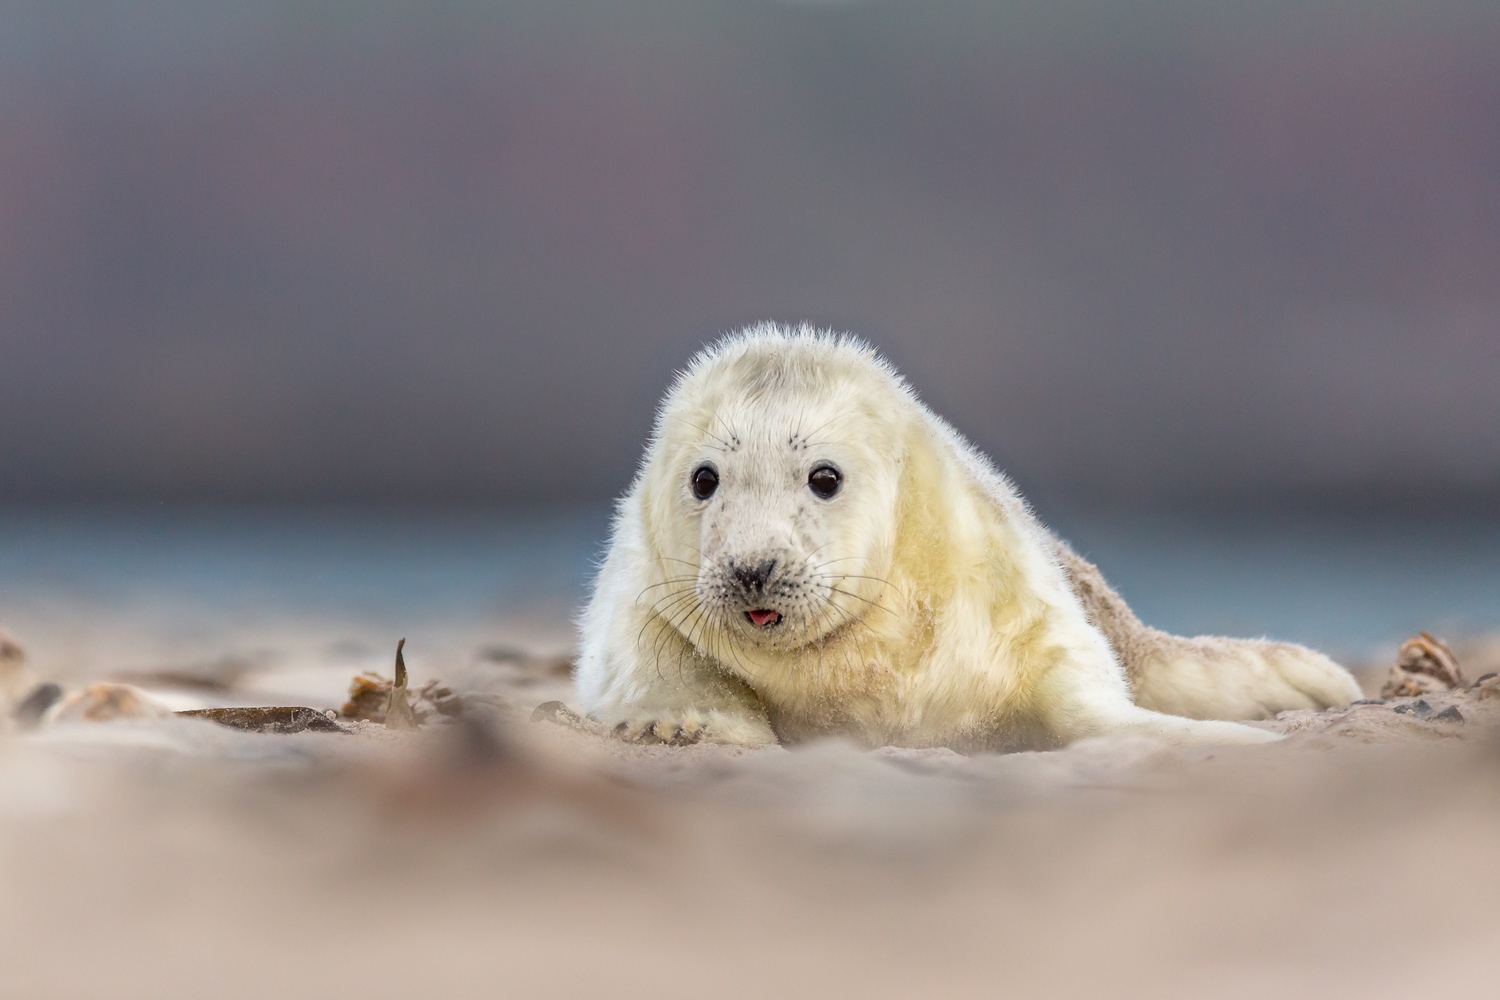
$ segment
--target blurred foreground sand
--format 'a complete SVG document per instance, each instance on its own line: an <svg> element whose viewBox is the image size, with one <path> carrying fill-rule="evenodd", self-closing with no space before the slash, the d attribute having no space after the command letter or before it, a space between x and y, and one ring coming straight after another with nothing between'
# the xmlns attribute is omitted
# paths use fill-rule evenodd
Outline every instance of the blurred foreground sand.
<svg viewBox="0 0 1500 1000"><path fill-rule="evenodd" d="M626 746L590 729L527 721L531 705L568 692L554 661L489 653L444 662L444 681L506 694L519 708L506 726L442 725L403 735L363 722L349 735L260 736L175 717L152 723L64 724L0 740L0 994L7 997L514 996L672 995L1169 997L1490 995L1499 987L1493 959L1500 921L1500 703L1467 692L1429 696L1430 714L1396 710L1414 699L1326 714L1290 713L1267 725L1292 734L1275 746L1174 752L1144 742L1092 741L1060 752L967 758L945 751L858 751L837 743L757 750ZM249 667L213 678L144 678L178 703L254 702L273 691L321 708L335 706L351 671L301 666L282 675ZM1434 719L1452 703L1465 721Z"/></svg>

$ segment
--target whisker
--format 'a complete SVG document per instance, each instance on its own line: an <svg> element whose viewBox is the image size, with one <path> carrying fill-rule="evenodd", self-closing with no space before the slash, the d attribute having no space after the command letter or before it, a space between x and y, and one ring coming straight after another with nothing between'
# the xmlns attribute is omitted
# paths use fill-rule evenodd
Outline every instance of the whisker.
<svg viewBox="0 0 1500 1000"><path fill-rule="evenodd" d="M723 640L723 645L726 646L737 667L747 676L754 677L757 672L748 668L741 656L737 645L733 640L727 629L721 626L718 631ZM721 617L724 612L720 611ZM718 657L722 661L722 657Z"/></svg>
<svg viewBox="0 0 1500 1000"><path fill-rule="evenodd" d="M681 415L675 415L675 419L678 419L692 427L693 427L718 444L718 450L727 450L731 447L728 442L720 438L707 429L701 426Z"/></svg>
<svg viewBox="0 0 1500 1000"><path fill-rule="evenodd" d="M659 679L665 682L665 678L660 669L660 662L654 651L661 640L662 635L667 631L667 626L665 621L657 617L652 617L642 628L637 638L637 647L641 649L640 639L646 627L653 624L658 628L653 643L653 651L649 658L652 666L655 670Z"/></svg>
<svg viewBox="0 0 1500 1000"><path fill-rule="evenodd" d="M672 632L681 635L681 624L691 617L698 605L694 602L688 602L683 606L679 606L672 611L667 621ZM662 648L662 642L658 643L653 649L653 657L657 662L659 671Z"/></svg>
<svg viewBox="0 0 1500 1000"><path fill-rule="evenodd" d="M685 576L683 577L671 578L648 586L642 589L637 596L637 601L649 591L665 586L678 585L688 583L696 583L697 576L690 577Z"/></svg>
<svg viewBox="0 0 1500 1000"><path fill-rule="evenodd" d="M664 603L684 593L694 592L697 588L689 581L677 581L677 589L655 597L648 602L644 591L637 595L636 602L637 606L646 606L649 613L654 613L657 608Z"/></svg>
<svg viewBox="0 0 1500 1000"><path fill-rule="evenodd" d="M651 622L661 621L684 601L695 595L692 590L685 590L672 595L668 595L652 605L649 611L647 620L643 625L636 638L636 642L638 649L645 629Z"/></svg>
<svg viewBox="0 0 1500 1000"><path fill-rule="evenodd" d="M882 578L868 575L844 573L826 573L821 571L829 564L824 564L812 572L814 576L821 579L837 578L842 579L856 579L873 581L888 587L893 586L890 582Z"/></svg>
<svg viewBox="0 0 1500 1000"><path fill-rule="evenodd" d="M703 609L700 605L694 608L693 614L697 616L695 622L690 615L689 631L686 642L679 650L678 663L679 683L684 683L684 657L697 655L697 645L696 634L706 615Z"/></svg>
<svg viewBox="0 0 1500 1000"><path fill-rule="evenodd" d="M898 617L895 612L874 601L853 593L834 586L828 586L829 594L839 594L862 602L872 608L881 610L895 617Z"/></svg>
<svg viewBox="0 0 1500 1000"><path fill-rule="evenodd" d="M659 616L666 614L681 602L694 596L696 592L693 587L684 589L665 595L651 605L648 610L648 615Z"/></svg>
<svg viewBox="0 0 1500 1000"><path fill-rule="evenodd" d="M822 442L814 443L806 440L806 438L810 438L825 429L838 419L838 415L835 415L807 435L804 440L810 447L817 446Z"/></svg>
<svg viewBox="0 0 1500 1000"><path fill-rule="evenodd" d="M848 626L856 625L865 629L872 637L879 637L880 633L865 618L863 614L856 613L853 609L845 607L837 603L834 598L839 595L845 597L852 596L841 592L829 594L828 603L837 609L843 617L841 625Z"/></svg>
<svg viewBox="0 0 1500 1000"><path fill-rule="evenodd" d="M737 432L737 430L724 419L721 413L716 412L714 416L716 421L719 425L723 426L734 446L740 445L740 437Z"/></svg>

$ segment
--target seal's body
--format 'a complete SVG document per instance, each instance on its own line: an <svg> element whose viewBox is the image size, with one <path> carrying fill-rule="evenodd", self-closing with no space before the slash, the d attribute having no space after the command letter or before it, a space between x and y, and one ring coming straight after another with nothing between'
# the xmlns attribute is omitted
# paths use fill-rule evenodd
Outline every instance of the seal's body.
<svg viewBox="0 0 1500 1000"><path fill-rule="evenodd" d="M619 505L609 550L583 618L577 689L585 710L631 739L755 744L839 735L871 745L944 746L969 750L1051 746L1106 733L1141 733L1176 743L1251 743L1276 738L1266 731L1221 720L1267 718L1284 709L1340 706L1360 696L1352 676L1322 655L1295 645L1169 636L1143 625L1093 567L1043 528L1010 484L949 425L926 409L891 367L855 339L764 325L726 339L697 356L665 397L639 475Z"/></svg>

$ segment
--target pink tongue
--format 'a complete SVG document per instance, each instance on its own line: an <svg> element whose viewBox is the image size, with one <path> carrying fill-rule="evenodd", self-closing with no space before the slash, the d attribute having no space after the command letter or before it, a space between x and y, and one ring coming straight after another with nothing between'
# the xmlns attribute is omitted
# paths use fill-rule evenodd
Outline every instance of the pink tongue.
<svg viewBox="0 0 1500 1000"><path fill-rule="evenodd" d="M768 610L753 610L748 612L749 617L753 624L757 626L762 626L779 621L781 617L779 612Z"/></svg>

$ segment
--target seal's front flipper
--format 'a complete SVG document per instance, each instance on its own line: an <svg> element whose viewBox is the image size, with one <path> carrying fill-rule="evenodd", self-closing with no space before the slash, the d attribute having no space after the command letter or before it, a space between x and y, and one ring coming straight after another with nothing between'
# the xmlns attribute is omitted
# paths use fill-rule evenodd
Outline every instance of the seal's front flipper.
<svg viewBox="0 0 1500 1000"><path fill-rule="evenodd" d="M744 746L763 746L777 744L777 738L767 722L758 719L742 717L735 713L710 710L689 709L640 713L616 723L612 728L617 736L629 742L683 746L699 743L713 743Z"/></svg>

